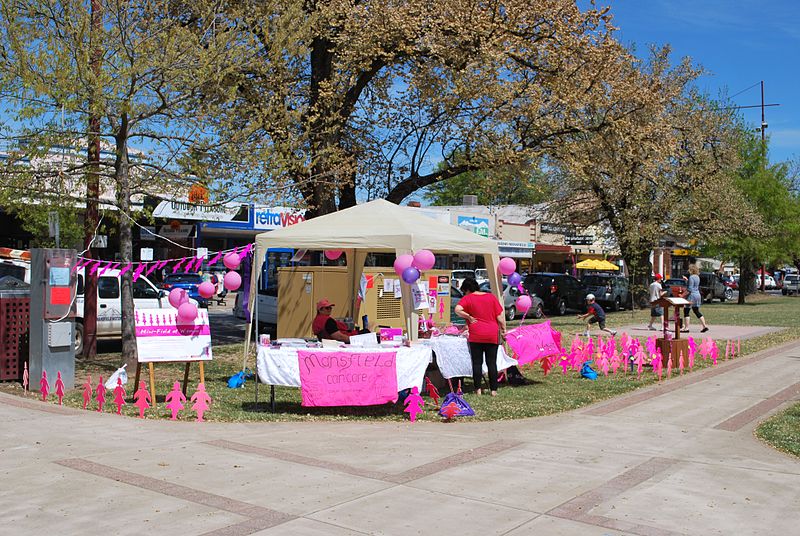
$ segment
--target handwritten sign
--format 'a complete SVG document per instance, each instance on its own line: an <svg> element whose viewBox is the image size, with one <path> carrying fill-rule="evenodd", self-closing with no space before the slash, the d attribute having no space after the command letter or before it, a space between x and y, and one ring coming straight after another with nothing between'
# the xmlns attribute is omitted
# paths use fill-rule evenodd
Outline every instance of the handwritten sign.
<svg viewBox="0 0 800 536"><path fill-rule="evenodd" d="M318 352L311 350L299 350L298 355L302 402L302 406L360 406L384 404L397 401L398 395L396 364L396 352L353 353L343 352Z"/></svg>
<svg viewBox="0 0 800 536"><path fill-rule="evenodd" d="M157 309L135 309L135 328L138 350L138 362L205 361L212 360L211 335L207 311L201 309L193 322L188 324L178 323L176 309Z"/></svg>

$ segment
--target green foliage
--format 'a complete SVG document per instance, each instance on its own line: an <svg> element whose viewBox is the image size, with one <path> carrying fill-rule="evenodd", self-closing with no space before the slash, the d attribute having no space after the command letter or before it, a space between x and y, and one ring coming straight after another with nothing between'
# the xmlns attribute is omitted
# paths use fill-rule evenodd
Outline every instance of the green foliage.
<svg viewBox="0 0 800 536"><path fill-rule="evenodd" d="M777 449L800 458L800 402L761 423L757 428L755 432L758 437Z"/></svg>
<svg viewBox="0 0 800 536"><path fill-rule="evenodd" d="M483 205L534 205L549 199L551 189L546 179L544 172L537 168L526 166L511 166L487 171L472 171L463 173L455 177L435 183L425 190L425 197L432 205L462 205L463 195L476 195L478 204Z"/></svg>

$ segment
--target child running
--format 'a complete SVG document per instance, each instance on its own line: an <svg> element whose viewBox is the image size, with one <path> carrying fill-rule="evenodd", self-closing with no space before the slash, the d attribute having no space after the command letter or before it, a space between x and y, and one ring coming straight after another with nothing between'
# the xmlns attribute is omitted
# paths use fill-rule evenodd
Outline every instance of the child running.
<svg viewBox="0 0 800 536"><path fill-rule="evenodd" d="M606 316L604 311L600 305L596 303L594 294L589 294L586 296L587 306L587 313L578 316L579 319L584 319L589 318L588 322L587 322L585 335L589 337L590 333L591 324L597 323L601 331L609 332L613 336L615 336L617 332L613 330L606 329Z"/></svg>

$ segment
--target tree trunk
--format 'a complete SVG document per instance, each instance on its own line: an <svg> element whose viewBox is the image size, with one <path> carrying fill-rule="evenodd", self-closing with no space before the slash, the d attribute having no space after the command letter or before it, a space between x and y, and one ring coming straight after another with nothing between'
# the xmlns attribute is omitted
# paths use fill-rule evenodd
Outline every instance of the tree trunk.
<svg viewBox="0 0 800 536"><path fill-rule="evenodd" d="M119 131L116 138L116 151L115 170L117 189L117 198L120 215L119 227L120 249L120 265L124 267L132 260L132 236L130 206L131 189L130 191L129 163L127 150L128 134L128 124L127 115L123 114ZM134 306L132 291L132 272L128 269L120 279L121 294L122 354L123 360L128 366L128 370L135 370L138 359L138 353L135 335Z"/></svg>
<svg viewBox="0 0 800 536"><path fill-rule="evenodd" d="M644 246L638 245L634 247L629 246L627 247L620 245L620 249L622 256L626 263L629 271L629 283L634 302L638 307L643 308L649 307L649 301L648 290L652 268L649 260L650 250L643 250Z"/></svg>
<svg viewBox="0 0 800 536"><path fill-rule="evenodd" d="M739 288L738 304L746 304L746 294L755 291L755 279L754 261L744 257L739 258L740 271Z"/></svg>

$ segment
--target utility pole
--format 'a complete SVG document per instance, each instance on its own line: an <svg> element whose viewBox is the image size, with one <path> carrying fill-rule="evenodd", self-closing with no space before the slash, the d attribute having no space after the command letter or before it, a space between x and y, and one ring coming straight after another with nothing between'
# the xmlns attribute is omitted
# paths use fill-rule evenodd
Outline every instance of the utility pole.
<svg viewBox="0 0 800 536"><path fill-rule="evenodd" d="M88 131L88 163L84 247L87 248L86 257L93 258L90 246L98 226L99 216L98 210L100 173L100 118L94 107L97 103L96 95L99 84L102 53L101 47L102 17L102 0L91 0L90 11L91 24L90 35L90 54L89 61L94 80L89 106ZM84 271L84 349L83 353L85 357L91 358L96 356L97 348L97 272L91 275L88 266Z"/></svg>
<svg viewBox="0 0 800 536"><path fill-rule="evenodd" d="M766 168L766 157L767 159L766 144L765 131L767 127L767 124L765 120L765 111L764 88L764 81L762 80L760 84L761 92L761 127L762 153L762 163ZM762 293L765 292L765 264L761 263L761 280L760 289Z"/></svg>

